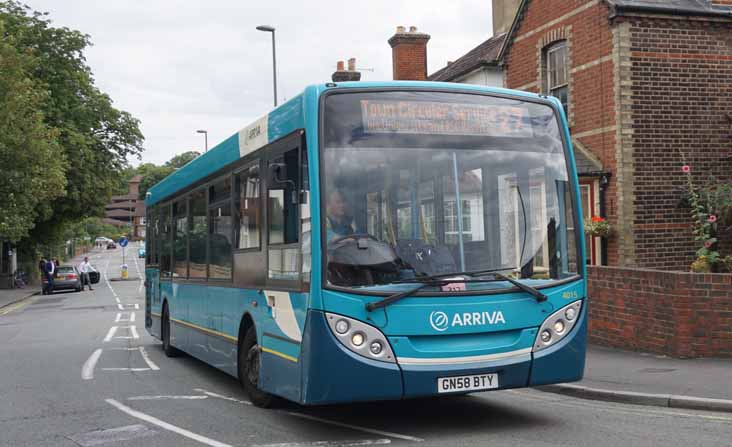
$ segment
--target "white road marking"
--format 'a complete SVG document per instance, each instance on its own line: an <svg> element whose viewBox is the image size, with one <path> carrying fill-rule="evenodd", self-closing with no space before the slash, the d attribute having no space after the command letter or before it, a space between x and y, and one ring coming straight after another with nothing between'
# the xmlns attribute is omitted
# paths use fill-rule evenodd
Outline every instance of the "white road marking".
<svg viewBox="0 0 732 447"><path fill-rule="evenodd" d="M116 348L107 348L111 350L128 351L138 351L139 347L118 347Z"/></svg>
<svg viewBox="0 0 732 447"><path fill-rule="evenodd" d="M104 337L104 342L109 342L112 338L116 332L118 328L118 326L112 326L109 330L105 338Z"/></svg>
<svg viewBox="0 0 732 447"><path fill-rule="evenodd" d="M122 319L122 313L117 313L116 317L115 322L135 322L135 313L133 312L129 312L127 319Z"/></svg>
<svg viewBox="0 0 732 447"><path fill-rule="evenodd" d="M106 402L123 412L131 416L188 438L209 446L216 447L233 447L228 444L223 443L197 434L187 430L168 423L149 415L135 410L113 399L105 399Z"/></svg>
<svg viewBox="0 0 732 447"><path fill-rule="evenodd" d="M115 299L118 304L121 303L120 299L118 298L120 297L115 296Z"/></svg>
<svg viewBox="0 0 732 447"><path fill-rule="evenodd" d="M89 380L93 378L94 369L102 353L102 349L96 349L90 356L83 365L81 375L83 380Z"/></svg>
<svg viewBox="0 0 732 447"><path fill-rule="evenodd" d="M148 396L134 396L126 399L130 401L147 400L197 400L208 399L208 396L202 395L152 395Z"/></svg>
<svg viewBox="0 0 732 447"><path fill-rule="evenodd" d="M359 446L380 445L391 444L391 439L376 439L374 440L347 440L325 441L303 442L286 443L264 444L256 444L251 447L344 447Z"/></svg>
<svg viewBox="0 0 732 447"><path fill-rule="evenodd" d="M237 403L248 405L252 405L252 403L248 401L234 398L207 391L203 389L197 388L193 390L203 393L208 396L213 397L224 400L231 401Z"/></svg>
<svg viewBox="0 0 732 447"><path fill-rule="evenodd" d="M160 369L149 357L143 346L139 346L139 350L144 360L147 364L151 370L156 370L156 371Z"/></svg>
<svg viewBox="0 0 732 447"><path fill-rule="evenodd" d="M354 425L317 417L300 413L287 411L276 411L279 413L285 414L330 425L341 427L372 434L375 434L392 438L416 442L422 442L424 439L416 437L385 431L364 427ZM205 395L234 402L248 405L252 405L250 401L245 401L211 392L196 387L194 390L205 394Z"/></svg>
<svg viewBox="0 0 732 447"><path fill-rule="evenodd" d="M134 326L128 326L133 338L135 339L139 339L139 336L136 329L136 326L132 325Z"/></svg>
<svg viewBox="0 0 732 447"><path fill-rule="evenodd" d="M102 370L107 371L129 371L134 372L149 371L152 369L148 368L139 368L119 367L114 367L112 368L102 368Z"/></svg>
<svg viewBox="0 0 732 447"><path fill-rule="evenodd" d="M87 447L95 446L112 442L127 441L134 439L153 435L157 432L141 424L137 424L128 426L102 430L97 430L90 432L68 436L70 439L80 446Z"/></svg>

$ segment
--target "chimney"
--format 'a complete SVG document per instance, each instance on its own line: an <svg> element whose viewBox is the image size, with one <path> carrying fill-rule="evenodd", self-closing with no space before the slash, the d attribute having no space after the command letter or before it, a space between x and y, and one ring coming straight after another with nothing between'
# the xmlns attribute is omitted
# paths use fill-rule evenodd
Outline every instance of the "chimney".
<svg viewBox="0 0 732 447"><path fill-rule="evenodd" d="M356 58L352 58L348 60L348 70L345 69L344 61L338 61L336 70L331 77L333 82L359 81L361 77L361 73L356 70Z"/></svg>
<svg viewBox="0 0 732 447"><path fill-rule="evenodd" d="M518 10L521 0L492 0L493 35L495 36L509 31Z"/></svg>
<svg viewBox="0 0 732 447"><path fill-rule="evenodd" d="M425 80L427 77L427 51L426 47L431 35L419 32L416 27L410 26L409 31L405 31L405 27L398 26L394 35L388 41L392 49L393 75L393 80Z"/></svg>

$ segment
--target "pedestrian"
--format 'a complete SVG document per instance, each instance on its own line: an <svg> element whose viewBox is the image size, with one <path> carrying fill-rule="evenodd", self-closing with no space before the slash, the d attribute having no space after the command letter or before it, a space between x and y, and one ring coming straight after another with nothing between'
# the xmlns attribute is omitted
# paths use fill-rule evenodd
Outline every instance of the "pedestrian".
<svg viewBox="0 0 732 447"><path fill-rule="evenodd" d="M47 260L43 256L39 262L38 266L41 278L41 282L45 276L45 267Z"/></svg>
<svg viewBox="0 0 732 447"><path fill-rule="evenodd" d="M46 279L46 285L45 294L53 294L54 288L54 277L56 273L56 266L53 260L48 260L44 267L44 271Z"/></svg>
<svg viewBox="0 0 732 447"><path fill-rule="evenodd" d="M85 284L89 284L89 290L91 291L93 290L92 285L90 278L89 272L94 272L96 271L90 263L88 257L84 257L83 261L79 266L79 271L81 272L82 286L82 291L84 290Z"/></svg>

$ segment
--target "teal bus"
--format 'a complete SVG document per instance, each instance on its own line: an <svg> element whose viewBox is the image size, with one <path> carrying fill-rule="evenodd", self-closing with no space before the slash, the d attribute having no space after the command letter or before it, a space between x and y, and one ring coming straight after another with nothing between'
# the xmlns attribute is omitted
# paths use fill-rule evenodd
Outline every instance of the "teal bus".
<svg viewBox="0 0 732 447"><path fill-rule="evenodd" d="M147 194L146 327L170 357L183 352L238 378L254 404L267 407L280 397L304 405L399 399L534 386L582 379L585 359L587 323L586 275L578 183L565 114L557 99L523 92L461 84L418 82L349 82L314 85L255 121L152 187Z"/></svg>

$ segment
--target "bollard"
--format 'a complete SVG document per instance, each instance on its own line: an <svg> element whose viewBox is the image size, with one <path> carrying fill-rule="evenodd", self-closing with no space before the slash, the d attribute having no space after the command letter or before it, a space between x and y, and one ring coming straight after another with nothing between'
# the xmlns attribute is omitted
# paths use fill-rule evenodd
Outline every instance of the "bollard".
<svg viewBox="0 0 732 447"><path fill-rule="evenodd" d="M128 265L126 264L122 264L121 269L121 275L122 279L128 279Z"/></svg>

